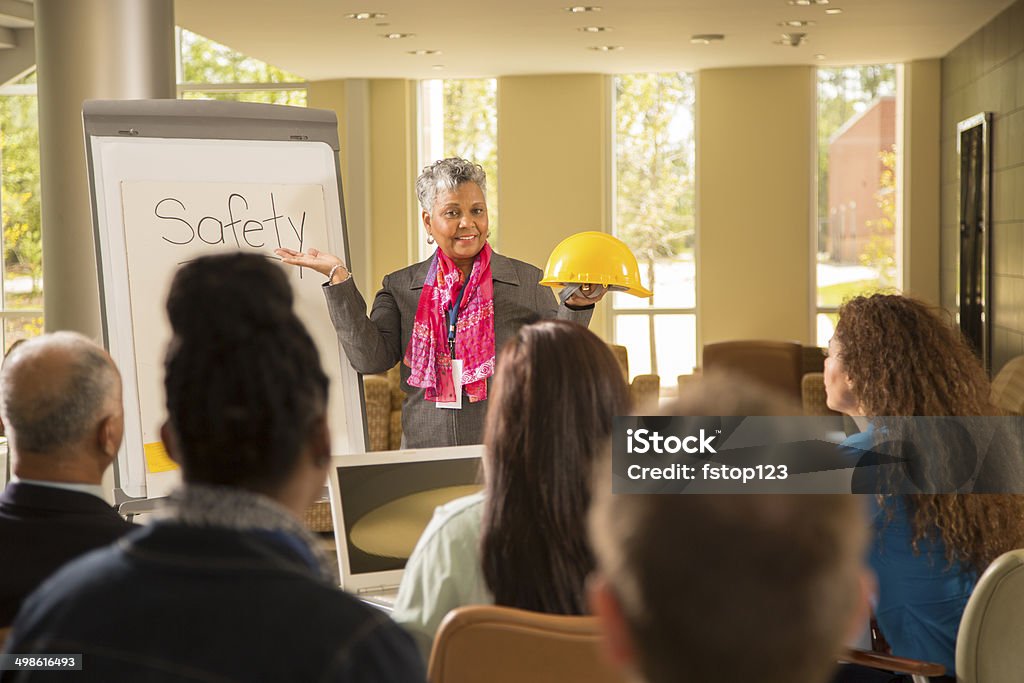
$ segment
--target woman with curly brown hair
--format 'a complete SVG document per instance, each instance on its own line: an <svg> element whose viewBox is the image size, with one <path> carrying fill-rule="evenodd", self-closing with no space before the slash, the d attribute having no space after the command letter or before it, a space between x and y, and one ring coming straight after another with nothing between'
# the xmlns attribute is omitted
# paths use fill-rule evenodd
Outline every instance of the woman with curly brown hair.
<svg viewBox="0 0 1024 683"><path fill-rule="evenodd" d="M943 663L951 675L954 671L956 633L964 608L977 579L992 560L1007 550L1024 546L1024 497L1005 495L959 494L878 495L872 521L874 533L870 560L880 582L876 618L895 655ZM989 400L990 388L987 374L960 332L924 303L903 295L876 295L851 299L840 308L838 323L826 359L824 377L828 407L856 418L865 430L847 440L846 445L868 452L877 440L872 418L884 416L989 416L999 414Z"/></svg>

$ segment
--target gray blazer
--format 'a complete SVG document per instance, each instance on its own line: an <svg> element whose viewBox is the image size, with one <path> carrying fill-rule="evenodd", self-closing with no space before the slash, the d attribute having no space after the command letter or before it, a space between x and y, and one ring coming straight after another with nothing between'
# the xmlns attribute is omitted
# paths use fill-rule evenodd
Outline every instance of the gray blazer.
<svg viewBox="0 0 1024 683"><path fill-rule="evenodd" d="M411 337L414 318L431 258L385 276L367 318L365 301L355 286L352 278L336 285L325 285L324 290L330 315L340 341L354 369L361 373L372 374L386 371L402 360ZM541 318L560 318L588 326L594 307L575 311L558 303L549 287L538 285L543 271L526 263L492 253L491 266L494 289L494 313L496 353L523 325ZM424 398L424 389L407 385L410 369L403 364L401 368L402 388L406 395L402 410L403 448L415 448L482 443L486 401L471 403L464 395L462 410L440 409ZM488 378L488 395L492 389Z"/></svg>

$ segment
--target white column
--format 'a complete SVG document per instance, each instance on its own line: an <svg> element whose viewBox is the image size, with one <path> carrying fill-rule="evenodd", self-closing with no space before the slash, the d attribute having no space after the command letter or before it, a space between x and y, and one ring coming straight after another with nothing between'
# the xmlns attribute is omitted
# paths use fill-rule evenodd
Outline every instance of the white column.
<svg viewBox="0 0 1024 683"><path fill-rule="evenodd" d="M127 99L174 98L175 92L173 0L35 0L35 19L40 147L45 328L49 330L71 329L99 339L101 332L98 280L83 134L82 103L88 99Z"/></svg>

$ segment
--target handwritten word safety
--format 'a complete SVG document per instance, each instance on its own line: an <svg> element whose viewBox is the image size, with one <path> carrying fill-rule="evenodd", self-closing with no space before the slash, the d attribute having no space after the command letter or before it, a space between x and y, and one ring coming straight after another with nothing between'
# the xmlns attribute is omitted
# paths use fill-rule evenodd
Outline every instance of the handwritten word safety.
<svg viewBox="0 0 1024 683"><path fill-rule="evenodd" d="M264 249L269 245L277 248L288 247L303 251L306 210L299 216L284 215L278 211L274 193L269 192L270 216L261 218L251 210L249 201L243 194L231 193L226 199L225 216L213 216L189 217L189 211L185 202L175 197L166 197L159 200L154 207L154 214L161 222L161 239L173 245L189 245L198 240L210 245L232 244L238 248Z"/></svg>

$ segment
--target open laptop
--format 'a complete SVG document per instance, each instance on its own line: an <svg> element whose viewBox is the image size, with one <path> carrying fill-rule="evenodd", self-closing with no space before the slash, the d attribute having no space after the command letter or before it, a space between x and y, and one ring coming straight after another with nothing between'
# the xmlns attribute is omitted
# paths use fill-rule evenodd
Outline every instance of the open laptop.
<svg viewBox="0 0 1024 683"><path fill-rule="evenodd" d="M393 604L406 562L436 507L456 498L474 493L482 487L481 457L483 453L483 445L375 452L333 456L328 481L341 583L342 588L366 601L389 609Z"/></svg>

